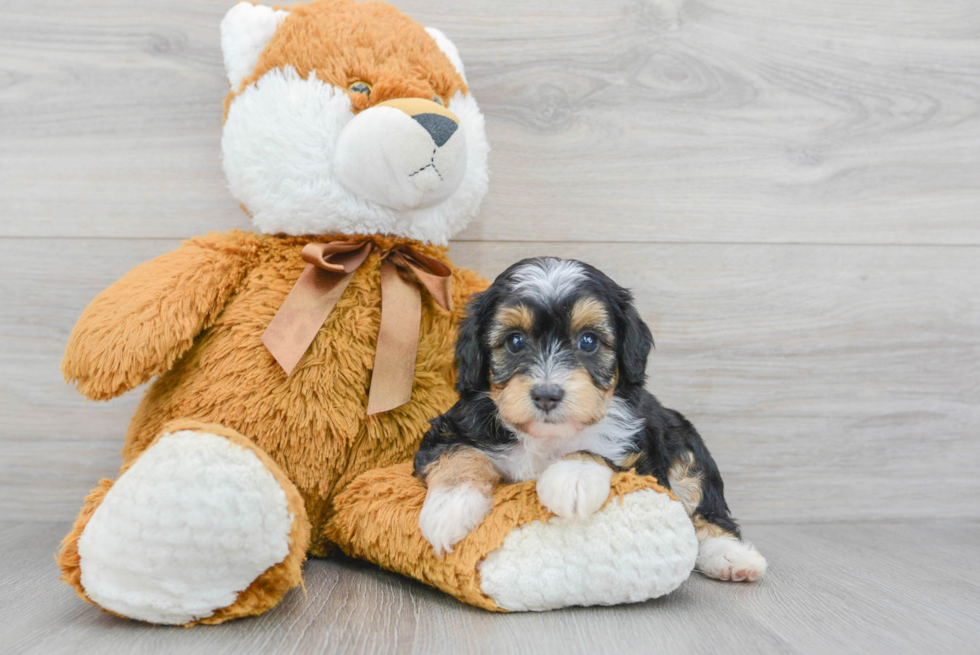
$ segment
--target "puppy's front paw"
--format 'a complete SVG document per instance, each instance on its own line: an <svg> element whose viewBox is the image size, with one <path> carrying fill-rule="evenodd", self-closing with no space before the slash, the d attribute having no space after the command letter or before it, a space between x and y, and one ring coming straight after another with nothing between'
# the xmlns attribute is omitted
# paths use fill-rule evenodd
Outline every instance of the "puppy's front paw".
<svg viewBox="0 0 980 655"><path fill-rule="evenodd" d="M422 534L432 546L437 557L452 551L452 546L461 540L482 521L492 508L492 499L467 484L453 487L438 487L429 489L421 511L419 523Z"/></svg>
<svg viewBox="0 0 980 655"><path fill-rule="evenodd" d="M566 459L555 463L546 469L537 481L536 488L539 499L548 510L560 517L585 520L601 508L609 496L612 471L606 464L594 460Z"/></svg>
<svg viewBox="0 0 980 655"><path fill-rule="evenodd" d="M744 581L754 582L761 578L765 573L767 566L765 558L749 544L740 541L734 538L720 537L707 539L700 544L696 567L706 576L721 580L729 580L737 582Z"/></svg>

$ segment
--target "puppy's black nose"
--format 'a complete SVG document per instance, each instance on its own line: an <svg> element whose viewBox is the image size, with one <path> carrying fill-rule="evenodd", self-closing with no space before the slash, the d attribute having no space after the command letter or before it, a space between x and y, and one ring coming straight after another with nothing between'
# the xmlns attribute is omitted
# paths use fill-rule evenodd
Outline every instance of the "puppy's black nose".
<svg viewBox="0 0 980 655"><path fill-rule="evenodd" d="M548 412L555 408L561 401L564 395L563 389L557 385L553 384L540 384L532 387L531 392L532 399L537 407L543 411Z"/></svg>
<svg viewBox="0 0 980 655"><path fill-rule="evenodd" d="M458 124L450 118L434 113L422 113L412 117L416 121L430 134L437 147L441 147L445 144L458 128Z"/></svg>

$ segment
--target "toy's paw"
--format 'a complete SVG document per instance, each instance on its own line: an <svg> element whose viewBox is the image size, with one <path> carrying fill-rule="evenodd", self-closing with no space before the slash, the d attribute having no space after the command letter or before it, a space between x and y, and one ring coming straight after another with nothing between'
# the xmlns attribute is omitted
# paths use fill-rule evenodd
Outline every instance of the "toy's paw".
<svg viewBox="0 0 980 655"><path fill-rule="evenodd" d="M183 430L163 435L116 481L95 511L78 540L82 586L89 599L117 614L156 623L182 624L212 616L216 610L228 607L263 572L285 559L291 550L290 535L294 518L283 487L253 451L222 436L199 431Z"/></svg>
<svg viewBox="0 0 980 655"><path fill-rule="evenodd" d="M546 469L537 481L536 490L541 503L550 511L560 517L584 521L600 509L609 497L612 471L606 464L591 460L566 459L557 462Z"/></svg>
<svg viewBox="0 0 980 655"><path fill-rule="evenodd" d="M642 489L611 500L587 521L571 521L554 517L544 522L534 521L510 531L498 548L486 556L479 568L481 589L500 608L512 611L539 611L577 605L609 605L641 601L665 595L683 583L691 573L697 553L697 540L693 526L681 503L654 489Z"/></svg>
<svg viewBox="0 0 980 655"><path fill-rule="evenodd" d="M767 566L766 559L751 545L730 537L718 537L707 539L700 544L696 567L707 577L724 580L753 582L760 579L765 573Z"/></svg>
<svg viewBox="0 0 980 655"><path fill-rule="evenodd" d="M461 540L482 521L492 508L492 499L470 486L462 486L433 488L428 491L420 515L419 526L423 536L432 545L437 557L452 551L452 547Z"/></svg>

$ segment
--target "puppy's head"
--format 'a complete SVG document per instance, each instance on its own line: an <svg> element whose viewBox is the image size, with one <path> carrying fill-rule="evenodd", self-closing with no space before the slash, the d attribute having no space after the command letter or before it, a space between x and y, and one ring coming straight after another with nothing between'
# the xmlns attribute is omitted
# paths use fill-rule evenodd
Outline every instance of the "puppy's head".
<svg viewBox="0 0 980 655"><path fill-rule="evenodd" d="M631 294L598 270L582 262L552 258L534 258L517 263L501 274L486 291L473 298L457 340L456 361L459 375L457 386L462 396L487 392L497 405L499 416L508 427L537 438L567 438L602 419L616 390L644 384L647 358L653 344L652 335L634 307Z"/></svg>

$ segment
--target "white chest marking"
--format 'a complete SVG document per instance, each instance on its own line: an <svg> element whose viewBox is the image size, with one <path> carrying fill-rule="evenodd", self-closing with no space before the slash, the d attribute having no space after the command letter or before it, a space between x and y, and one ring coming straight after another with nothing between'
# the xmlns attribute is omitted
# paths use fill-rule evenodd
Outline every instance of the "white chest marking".
<svg viewBox="0 0 980 655"><path fill-rule="evenodd" d="M579 451L588 451L618 463L628 455L632 448L634 435L643 427L643 420L636 417L622 399L614 398L609 404L606 417L572 437L547 439L534 437L518 432L519 443L492 455L494 463L508 481L513 482L535 479L549 466L566 455Z"/></svg>

